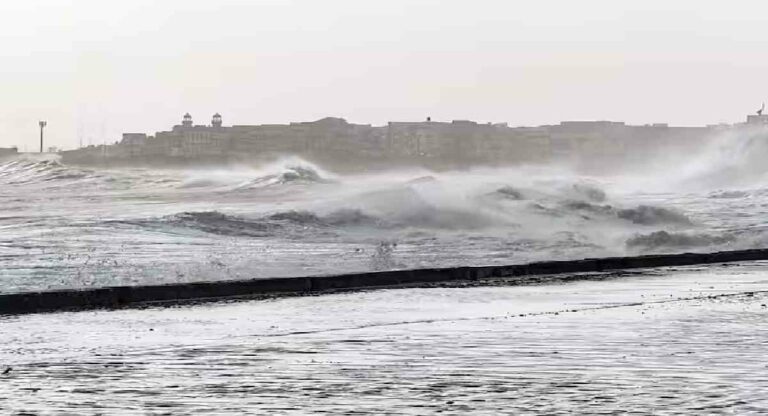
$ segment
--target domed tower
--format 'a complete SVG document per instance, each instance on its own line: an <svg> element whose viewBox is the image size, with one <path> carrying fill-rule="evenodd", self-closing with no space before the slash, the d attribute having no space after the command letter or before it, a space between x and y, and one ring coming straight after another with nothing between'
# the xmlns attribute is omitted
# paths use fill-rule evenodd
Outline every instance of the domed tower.
<svg viewBox="0 0 768 416"><path fill-rule="evenodd" d="M184 127L192 127L193 125L193 121L191 115L188 113L187 113L183 116L182 125Z"/></svg>
<svg viewBox="0 0 768 416"><path fill-rule="evenodd" d="M221 127L222 125L222 117L219 113L215 113L212 118L212 122L211 123L213 127Z"/></svg>

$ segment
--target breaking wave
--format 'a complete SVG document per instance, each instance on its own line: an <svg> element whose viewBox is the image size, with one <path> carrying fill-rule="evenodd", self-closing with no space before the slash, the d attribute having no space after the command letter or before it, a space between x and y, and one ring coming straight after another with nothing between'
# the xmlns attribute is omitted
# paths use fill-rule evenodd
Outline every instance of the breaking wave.
<svg viewBox="0 0 768 416"><path fill-rule="evenodd" d="M255 168L242 166L223 169L215 169L193 170L185 172L176 188L180 189L204 190L209 189L219 192L253 190L291 185L307 185L333 182L334 175L311 163L298 158L289 158Z"/></svg>
<svg viewBox="0 0 768 416"><path fill-rule="evenodd" d="M161 172L143 169L99 170L63 164L57 159L47 155L41 158L30 156L22 157L0 164L0 184L19 186L29 186L38 188L59 189L65 190L71 187L95 187L101 191L137 189L153 189L170 187L178 183L178 179Z"/></svg>
<svg viewBox="0 0 768 416"><path fill-rule="evenodd" d="M635 208L620 209L615 212L618 218L630 221L635 224L646 225L671 224L682 225L686 226L693 225L692 221L685 215L677 211L665 208L645 205L641 205Z"/></svg>
<svg viewBox="0 0 768 416"><path fill-rule="evenodd" d="M556 216L565 216L575 214L585 220L600 219L609 219L614 218L630 222L637 225L672 225L685 227L695 225L685 214L672 209L661 207L645 205L641 205L631 208L618 208L611 205L602 205L581 201L565 200L554 206L547 206L545 202L534 203L529 206L536 211Z"/></svg>
<svg viewBox="0 0 768 416"><path fill-rule="evenodd" d="M711 193L708 197L715 199L734 199L745 198L750 196L750 192L742 191L735 190L733 191L719 191Z"/></svg>
<svg viewBox="0 0 768 416"><path fill-rule="evenodd" d="M685 155L685 161L682 165L678 163L672 166L670 175L660 175L660 179L682 189L701 189L726 187L759 185L764 184L768 173L765 163L765 158L768 153L768 135L764 129L760 129L724 132L719 136L709 141L702 143L700 147ZM723 197L732 197L738 194L723 193ZM671 180L665 176L673 177L678 179Z"/></svg>
<svg viewBox="0 0 768 416"><path fill-rule="evenodd" d="M279 185L298 184L327 183L328 181L319 173L317 168L313 166L299 165L293 166L284 166L280 172L267 174L245 182L237 186L236 189L245 189Z"/></svg>
<svg viewBox="0 0 768 416"><path fill-rule="evenodd" d="M258 169L247 172L248 177L238 183L234 188L236 190L242 190L246 189L285 185L306 185L320 183L331 183L333 175L314 164L299 158L286 158L273 163L268 164Z"/></svg>
<svg viewBox="0 0 768 416"><path fill-rule="evenodd" d="M358 210L338 210L322 216L309 211L288 210L257 217L233 215L215 211L183 212L155 219L141 220L130 220L108 221L113 224L139 226L162 231L194 230L212 234L227 236L258 237L288 236L297 231L305 231L312 228L320 230L336 228L368 226L385 227L383 222Z"/></svg>
<svg viewBox="0 0 768 416"><path fill-rule="evenodd" d="M204 212L185 212L173 215L165 219L164 223L177 227L196 229L208 233L221 235L236 236L265 237L271 235L275 231L275 227L265 222L258 222L250 221L246 219L221 213L216 211L208 211Z"/></svg>
<svg viewBox="0 0 768 416"><path fill-rule="evenodd" d="M102 177L93 170L77 168L63 165L58 160L52 159L43 160L25 159L16 159L0 165L0 181L5 184L14 185L22 185L40 182L59 181L71 181Z"/></svg>
<svg viewBox="0 0 768 416"><path fill-rule="evenodd" d="M641 234L633 236L626 241L627 247L633 249L639 249L643 251L653 251L661 249L681 249L720 246L728 244L732 244L736 242L736 236L729 234L717 235L705 233L672 233L665 231L657 231L647 234Z"/></svg>
<svg viewBox="0 0 768 416"><path fill-rule="evenodd" d="M287 211L275 213L270 215L266 218L271 221L284 222L305 226L336 227L369 226L385 227L386 225L382 220L373 216L367 214L357 209L340 209L323 216L307 211Z"/></svg>

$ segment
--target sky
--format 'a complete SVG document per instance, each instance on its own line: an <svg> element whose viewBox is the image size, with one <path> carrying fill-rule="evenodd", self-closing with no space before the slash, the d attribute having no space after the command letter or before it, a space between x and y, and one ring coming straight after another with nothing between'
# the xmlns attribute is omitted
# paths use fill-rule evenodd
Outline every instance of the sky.
<svg viewBox="0 0 768 416"><path fill-rule="evenodd" d="M764 1L721 1L483 0L463 1L439 0L218 0L27 0L0 2L0 145L35 150L39 132L38 120L47 120L46 144L64 148L118 141L122 132L154 132L168 129L189 111L197 124L209 124L212 113L222 113L225 125L307 121L329 116L342 117L351 122L378 125L393 121L472 119L481 122L507 122L511 125L544 125L566 120L612 120L638 124L666 122L677 126L740 122L768 99L768 3Z"/></svg>

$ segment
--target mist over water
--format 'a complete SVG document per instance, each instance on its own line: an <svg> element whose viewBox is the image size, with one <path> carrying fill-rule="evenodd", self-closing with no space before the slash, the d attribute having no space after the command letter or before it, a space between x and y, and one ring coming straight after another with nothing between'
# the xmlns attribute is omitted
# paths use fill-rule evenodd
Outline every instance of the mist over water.
<svg viewBox="0 0 768 416"><path fill-rule="evenodd" d="M519 263L528 261L661 252L705 251L766 246L763 219L768 201L764 160L768 151L765 134L725 134L694 149L663 154L626 170L597 176L584 174L563 165L499 167L436 172L417 167L362 173L334 173L333 169L293 157L258 166L236 166L179 170L139 168L102 169L67 166L52 158L20 158L0 163L0 265L4 270L2 292L107 285L288 276L402 268Z"/></svg>

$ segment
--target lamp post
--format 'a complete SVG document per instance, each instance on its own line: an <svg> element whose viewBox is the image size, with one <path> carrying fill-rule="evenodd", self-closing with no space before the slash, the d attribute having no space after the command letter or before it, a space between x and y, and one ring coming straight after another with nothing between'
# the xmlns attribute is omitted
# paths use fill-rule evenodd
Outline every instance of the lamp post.
<svg viewBox="0 0 768 416"><path fill-rule="evenodd" d="M43 153L43 132L45 126L46 128L47 123L46 121L39 121L40 133L40 153Z"/></svg>

